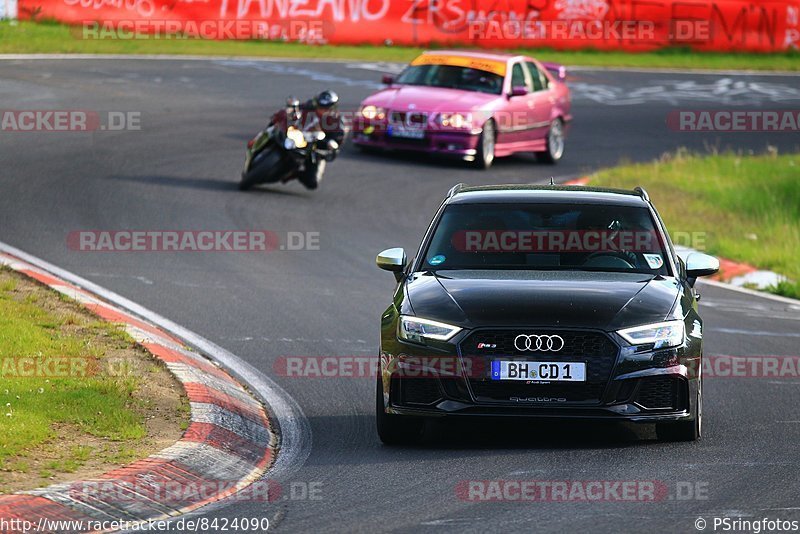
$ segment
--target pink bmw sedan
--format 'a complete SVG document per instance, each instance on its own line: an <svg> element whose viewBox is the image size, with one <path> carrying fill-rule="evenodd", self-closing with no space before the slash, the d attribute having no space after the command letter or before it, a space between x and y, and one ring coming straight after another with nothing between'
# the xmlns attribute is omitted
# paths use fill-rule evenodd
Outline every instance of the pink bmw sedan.
<svg viewBox="0 0 800 534"><path fill-rule="evenodd" d="M534 152L542 162L555 163L563 157L567 128L572 118L570 91L566 84L566 69L561 65L541 62L526 56L462 51L437 51L424 53L413 61L396 79L385 75L383 82L388 86L362 101L353 125L353 143L360 147L419 151L459 157L479 168L489 168L495 158L522 152Z"/></svg>

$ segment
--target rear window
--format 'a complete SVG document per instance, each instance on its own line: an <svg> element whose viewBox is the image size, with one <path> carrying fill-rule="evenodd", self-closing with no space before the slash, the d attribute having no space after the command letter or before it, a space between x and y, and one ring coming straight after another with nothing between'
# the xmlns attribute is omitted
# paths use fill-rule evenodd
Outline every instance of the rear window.
<svg viewBox="0 0 800 534"><path fill-rule="evenodd" d="M616 272L632 272L668 275L669 271L664 245L649 210L643 207L553 204L455 204L446 208L425 251L422 267L427 270L456 269L497 269L570 270Z"/></svg>

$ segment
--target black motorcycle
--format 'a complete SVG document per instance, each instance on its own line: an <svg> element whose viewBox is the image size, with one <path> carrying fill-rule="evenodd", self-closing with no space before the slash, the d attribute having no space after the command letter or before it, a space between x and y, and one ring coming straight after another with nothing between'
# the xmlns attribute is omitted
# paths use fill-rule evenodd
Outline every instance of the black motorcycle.
<svg viewBox="0 0 800 534"><path fill-rule="evenodd" d="M307 189L316 189L324 174L326 163L334 160L341 148L344 130L337 115L327 113L338 103L338 97L330 91L326 91L303 105L296 98L288 98L286 107L273 115L270 124L248 143L244 168L239 186L239 190L246 190L257 184L287 182L297 178ZM334 129L323 123L331 121L332 116L335 122Z"/></svg>

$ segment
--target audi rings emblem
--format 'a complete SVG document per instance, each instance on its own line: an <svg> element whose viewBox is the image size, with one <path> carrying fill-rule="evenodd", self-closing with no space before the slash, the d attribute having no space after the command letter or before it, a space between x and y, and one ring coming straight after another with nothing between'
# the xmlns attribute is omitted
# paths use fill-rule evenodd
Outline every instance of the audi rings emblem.
<svg viewBox="0 0 800 534"><path fill-rule="evenodd" d="M565 344L563 338L557 335L518 335L514 340L514 345L517 350L522 351L547 351L556 352L562 350Z"/></svg>

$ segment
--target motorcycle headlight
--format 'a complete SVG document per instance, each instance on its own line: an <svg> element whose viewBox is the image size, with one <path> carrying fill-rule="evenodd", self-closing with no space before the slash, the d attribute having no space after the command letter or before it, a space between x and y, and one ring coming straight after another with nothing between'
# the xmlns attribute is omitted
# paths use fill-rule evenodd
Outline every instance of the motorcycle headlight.
<svg viewBox="0 0 800 534"><path fill-rule="evenodd" d="M287 131L286 135L287 141L291 140L295 148L303 148L307 146L307 142L303 133L299 130L291 126ZM288 146L287 146L287 148L293 148Z"/></svg>
<svg viewBox="0 0 800 534"><path fill-rule="evenodd" d="M472 118L470 114L454 113L441 113L439 116L439 121L441 125L445 127L460 128L471 127Z"/></svg>
<svg viewBox="0 0 800 534"><path fill-rule="evenodd" d="M633 345L639 345L654 344L653 348L657 349L673 347L681 345L684 341L685 333L684 321L678 320L669 321L645 325L619 330L617 333L629 343Z"/></svg>
<svg viewBox="0 0 800 534"><path fill-rule="evenodd" d="M311 131L309 132L304 132L303 135L306 142L313 142L320 141L325 138L325 133L321 131Z"/></svg>
<svg viewBox="0 0 800 534"><path fill-rule="evenodd" d="M462 329L448 324L412 316L401 315L398 327L398 337L404 340L419 343L423 343L425 339L430 339L440 341L446 341L450 339Z"/></svg>
<svg viewBox="0 0 800 534"><path fill-rule="evenodd" d="M384 108L371 105L368 105L363 107L360 111L361 115L365 118L369 120L377 119L380 120L384 119L386 116L386 111Z"/></svg>

